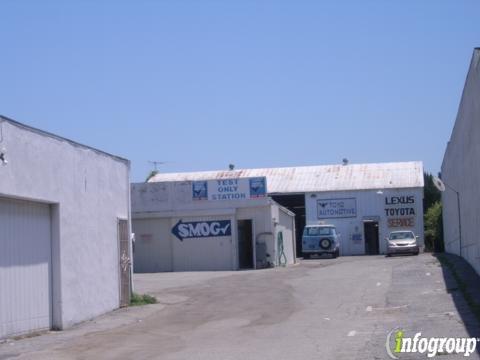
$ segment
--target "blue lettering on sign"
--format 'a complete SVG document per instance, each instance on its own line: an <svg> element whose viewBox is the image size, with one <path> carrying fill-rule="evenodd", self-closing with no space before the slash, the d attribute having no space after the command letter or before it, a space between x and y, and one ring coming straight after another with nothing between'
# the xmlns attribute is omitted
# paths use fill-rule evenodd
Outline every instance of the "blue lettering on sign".
<svg viewBox="0 0 480 360"><path fill-rule="evenodd" d="M243 193L225 193L221 194L213 194L212 196L212 200L233 200L246 199L246 195Z"/></svg>
<svg viewBox="0 0 480 360"><path fill-rule="evenodd" d="M317 201L317 214L319 219L338 218L344 218L355 217L357 216L356 207L356 198L344 198L342 199L322 199Z"/></svg>
<svg viewBox="0 0 480 360"><path fill-rule="evenodd" d="M181 241L188 238L216 237L223 236L231 236L231 221L229 220L208 221L188 222L183 222L180 219L177 224L172 228L172 234L176 236Z"/></svg>

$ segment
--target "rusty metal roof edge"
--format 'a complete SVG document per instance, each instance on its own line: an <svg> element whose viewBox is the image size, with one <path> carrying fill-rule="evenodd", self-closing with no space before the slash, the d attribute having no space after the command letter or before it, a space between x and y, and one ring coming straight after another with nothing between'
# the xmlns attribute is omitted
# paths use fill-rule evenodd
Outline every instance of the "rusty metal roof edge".
<svg viewBox="0 0 480 360"><path fill-rule="evenodd" d="M159 182L207 180L264 176L268 178L267 189L270 194L302 193L320 191L338 191L398 188L412 188L424 186L423 173L423 163L419 161L411 161L407 162L370 163L341 165L337 164L331 165L303 166L297 167L267 168L258 168L246 169L172 173L158 174L148 182ZM298 182L299 178L303 184L290 184L294 182ZM391 182L396 176L397 172L399 180ZM348 170L346 174L342 173L343 169ZM379 172L382 176L374 176ZM381 178L385 178L383 184ZM372 184L367 184L370 180Z"/></svg>

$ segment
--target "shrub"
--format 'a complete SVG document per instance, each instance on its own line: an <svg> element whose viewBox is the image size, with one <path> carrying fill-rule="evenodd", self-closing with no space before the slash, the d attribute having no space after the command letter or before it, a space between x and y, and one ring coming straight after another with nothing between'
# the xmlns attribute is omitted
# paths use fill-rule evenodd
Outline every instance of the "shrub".
<svg viewBox="0 0 480 360"><path fill-rule="evenodd" d="M428 209L424 217L425 233L425 250L427 251L444 252L443 235L442 205L440 201L437 201Z"/></svg>
<svg viewBox="0 0 480 360"><path fill-rule="evenodd" d="M157 303L157 302L156 298L150 295L146 294L141 295L136 293L132 293L130 304L130 306L138 306Z"/></svg>

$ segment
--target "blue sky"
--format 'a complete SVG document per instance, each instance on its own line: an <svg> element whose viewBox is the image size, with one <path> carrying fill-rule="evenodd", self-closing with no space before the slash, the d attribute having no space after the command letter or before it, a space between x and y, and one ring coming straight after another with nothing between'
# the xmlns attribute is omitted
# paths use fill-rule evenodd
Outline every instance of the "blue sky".
<svg viewBox="0 0 480 360"><path fill-rule="evenodd" d="M371 1L172 1L37 1L1 0L0 5L0 79L0 113L20 121L130 159L132 163L132 181L142 181L152 167L148 160L166 161L159 169L166 172L224 169L232 162L239 168L291 166L340 163L345 156L353 163L422 160L427 171L440 171L443 154L453 126L473 48L480 45L480 2L459 0Z"/></svg>

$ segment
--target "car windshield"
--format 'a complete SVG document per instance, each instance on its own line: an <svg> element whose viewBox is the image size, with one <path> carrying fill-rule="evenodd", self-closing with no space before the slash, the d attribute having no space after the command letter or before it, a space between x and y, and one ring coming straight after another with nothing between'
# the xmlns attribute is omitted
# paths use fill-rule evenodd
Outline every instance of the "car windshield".
<svg viewBox="0 0 480 360"><path fill-rule="evenodd" d="M409 231L404 231L406 232L395 232L390 234L390 240L399 240L414 239L414 235L413 233Z"/></svg>
<svg viewBox="0 0 480 360"><path fill-rule="evenodd" d="M305 235L310 236L317 236L330 235L334 235L335 231L335 229L331 227L309 227L305 228Z"/></svg>

